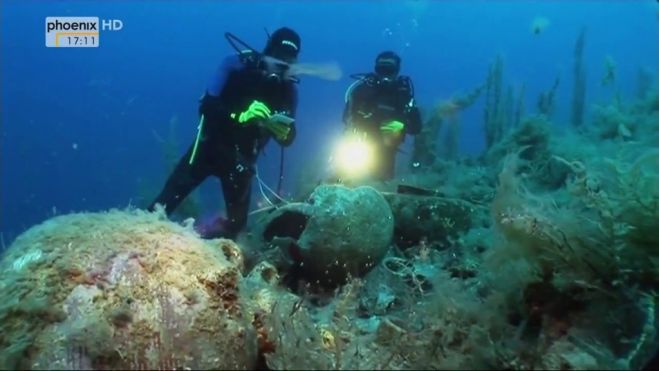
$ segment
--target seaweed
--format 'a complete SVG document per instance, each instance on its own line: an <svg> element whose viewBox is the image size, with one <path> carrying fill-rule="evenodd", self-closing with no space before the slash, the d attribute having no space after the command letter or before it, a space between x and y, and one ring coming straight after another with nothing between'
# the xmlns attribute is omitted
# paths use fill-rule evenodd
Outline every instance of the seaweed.
<svg viewBox="0 0 659 371"><path fill-rule="evenodd" d="M584 108L586 97L586 71L583 62L583 52L585 47L586 29L582 28L580 31L574 46L573 79L573 90L571 114L571 124L575 127L579 127L583 125L584 119Z"/></svg>
<svg viewBox="0 0 659 371"><path fill-rule="evenodd" d="M440 157L440 153L444 154L444 158L452 159L457 159L459 151L458 144L460 133L460 113L475 103L483 91L484 86L479 86L464 94L457 93L449 99L439 102L433 109L432 113L423 125L422 130L415 138L412 155L410 161L410 169L415 172L424 172L432 168ZM437 148L441 130L444 123L448 123L447 133L446 133L441 151Z"/></svg>
<svg viewBox="0 0 659 371"><path fill-rule="evenodd" d="M490 66L487 77L485 90L486 100L484 111L484 126L486 150L490 148L501 139L503 132L505 115L501 97L502 93L503 60L501 55L497 55L496 59Z"/></svg>
<svg viewBox="0 0 659 371"><path fill-rule="evenodd" d="M560 81L559 77L556 77L553 84L551 88L546 92L541 93L538 99L537 105L538 109L538 113L550 118L555 110L555 97L556 91L559 85Z"/></svg>

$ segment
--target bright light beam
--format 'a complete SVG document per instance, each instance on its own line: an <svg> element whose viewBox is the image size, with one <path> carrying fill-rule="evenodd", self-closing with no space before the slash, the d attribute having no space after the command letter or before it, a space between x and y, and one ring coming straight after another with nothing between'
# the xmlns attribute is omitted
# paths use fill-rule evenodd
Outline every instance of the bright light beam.
<svg viewBox="0 0 659 371"><path fill-rule="evenodd" d="M336 162L336 171L339 176L352 179L362 177L368 175L373 168L375 159L373 146L365 139L356 135L349 135L342 138L335 149L333 158Z"/></svg>

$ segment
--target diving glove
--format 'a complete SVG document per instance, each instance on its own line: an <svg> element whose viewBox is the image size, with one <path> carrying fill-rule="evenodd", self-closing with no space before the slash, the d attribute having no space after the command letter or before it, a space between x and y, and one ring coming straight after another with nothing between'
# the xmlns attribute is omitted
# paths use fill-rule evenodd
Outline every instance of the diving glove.
<svg viewBox="0 0 659 371"><path fill-rule="evenodd" d="M291 130L291 124L295 121L289 117L282 114L275 114L270 117L265 123L265 128L269 131L278 139L283 141L287 138Z"/></svg>
<svg viewBox="0 0 659 371"><path fill-rule="evenodd" d="M255 99L246 110L238 115L236 113L231 113L231 118L236 119L237 115L237 120L239 124L248 124L253 119L266 119L270 117L271 113L270 109L263 103Z"/></svg>
<svg viewBox="0 0 659 371"><path fill-rule="evenodd" d="M381 131L385 133L398 134L402 132L405 126L402 122L396 120L392 120L385 123L380 128Z"/></svg>

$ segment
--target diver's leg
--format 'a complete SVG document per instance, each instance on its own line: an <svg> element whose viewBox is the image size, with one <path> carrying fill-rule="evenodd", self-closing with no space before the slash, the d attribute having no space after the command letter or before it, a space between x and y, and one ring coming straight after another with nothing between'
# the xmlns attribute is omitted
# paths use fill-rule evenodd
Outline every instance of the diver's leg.
<svg viewBox="0 0 659 371"><path fill-rule="evenodd" d="M394 148L388 150L386 155L387 159L387 166L384 170L384 176L386 180L391 179L394 177L395 173L396 157L397 150L398 149Z"/></svg>
<svg viewBox="0 0 659 371"><path fill-rule="evenodd" d="M169 177L162 191L151 204L147 209L153 211L158 203L164 205L166 213L169 216L179 205L209 174L209 167L199 152L196 159L191 166L189 163L190 157L193 149L192 145L183 157L182 157L172 173Z"/></svg>
<svg viewBox="0 0 659 371"><path fill-rule="evenodd" d="M395 170L395 164L396 148L392 148L384 146L380 147L378 152L376 178L379 180L389 180L393 178Z"/></svg>
<svg viewBox="0 0 659 371"><path fill-rule="evenodd" d="M253 175L248 171L238 172L232 169L220 176L221 180L223 193L227 212L227 229L225 233L225 237L229 238L233 238L246 226L251 193L251 183Z"/></svg>

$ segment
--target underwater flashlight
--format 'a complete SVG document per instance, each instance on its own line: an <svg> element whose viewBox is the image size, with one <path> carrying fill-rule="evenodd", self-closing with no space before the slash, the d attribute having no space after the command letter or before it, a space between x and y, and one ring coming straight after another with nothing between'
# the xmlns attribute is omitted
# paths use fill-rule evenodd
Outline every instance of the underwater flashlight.
<svg viewBox="0 0 659 371"><path fill-rule="evenodd" d="M368 175L372 169L374 164L374 150L372 144L367 141L364 137L355 134L343 137L336 147L334 154L334 159L336 162L336 169L338 174L343 177L352 178L357 178L363 176Z"/></svg>

